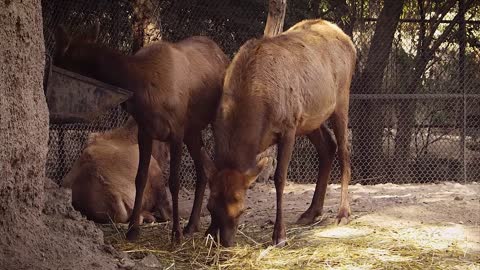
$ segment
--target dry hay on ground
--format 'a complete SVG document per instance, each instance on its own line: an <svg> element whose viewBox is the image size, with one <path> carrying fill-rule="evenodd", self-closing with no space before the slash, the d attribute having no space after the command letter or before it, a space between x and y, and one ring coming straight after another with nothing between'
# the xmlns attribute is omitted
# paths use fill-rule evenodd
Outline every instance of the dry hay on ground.
<svg viewBox="0 0 480 270"><path fill-rule="evenodd" d="M139 260L149 254L155 254L162 268L177 269L480 269L480 238L479 223L480 219L479 184L464 185L449 183L422 185L399 185L387 184L372 186L353 185L351 189L354 220L347 226L332 225L338 203L338 185L330 186L326 201L325 214L315 225L303 227L297 227L292 224L299 213L305 209L313 191L314 185L289 185L286 189L286 209L288 245L282 248L274 248L269 246L273 229L272 218L275 214L271 204L274 193L270 186L262 184L249 191L250 196L249 209L237 235L237 247L227 249L219 247L210 239L203 238L203 232L184 240L181 245L172 246L169 241L170 223L143 225L141 239L133 244L124 240L126 225L107 225L102 227L105 233L105 240L116 248L128 253L132 259ZM208 217L204 217L202 226L205 231L208 222ZM185 203L185 208L189 209L189 205Z"/></svg>

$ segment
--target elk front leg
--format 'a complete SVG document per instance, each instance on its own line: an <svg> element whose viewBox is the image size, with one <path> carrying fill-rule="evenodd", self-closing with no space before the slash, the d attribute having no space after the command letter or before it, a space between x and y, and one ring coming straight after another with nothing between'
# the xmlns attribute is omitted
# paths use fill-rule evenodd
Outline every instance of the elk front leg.
<svg viewBox="0 0 480 270"><path fill-rule="evenodd" d="M179 210L178 202L179 196L179 171L181 162L182 154L182 140L176 139L170 142L170 165L169 188L171 193L172 201L172 208L173 212L172 217L172 242L180 243L182 237L182 233L180 229Z"/></svg>
<svg viewBox="0 0 480 270"><path fill-rule="evenodd" d="M273 238L273 244L279 246L284 246L286 239L286 235L284 222L283 217L283 193L287 174L288 166L290 161L294 146L295 138L295 131L296 130L292 129L282 136L278 145L277 162L277 167L275 172L274 179L276 191L276 202L277 206L276 213L276 219L274 227Z"/></svg>
<svg viewBox="0 0 480 270"><path fill-rule="evenodd" d="M216 242L219 242L219 231L218 226L215 219L214 219L212 215L211 220L211 222L209 227L205 233L205 237L208 237L209 234Z"/></svg>
<svg viewBox="0 0 480 270"><path fill-rule="evenodd" d="M128 232L127 232L126 236L129 241L132 241L138 239L140 228L139 230L141 209L143 202L143 195L147 179L150 161L152 150L152 139L147 133L143 131L144 129L139 126L138 129L139 162L139 163L135 180L135 185L136 189L134 206L131 218L130 219Z"/></svg>

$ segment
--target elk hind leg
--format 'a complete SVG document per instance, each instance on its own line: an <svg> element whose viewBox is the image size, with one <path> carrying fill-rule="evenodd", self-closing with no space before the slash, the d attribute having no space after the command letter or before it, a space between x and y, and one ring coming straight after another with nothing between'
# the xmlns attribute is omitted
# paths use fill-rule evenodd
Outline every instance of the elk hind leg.
<svg viewBox="0 0 480 270"><path fill-rule="evenodd" d="M278 148L277 159L278 164L275 171L274 180L276 192L276 203L277 207L276 212L276 217L273 236L272 235L273 244L277 246L283 246L286 242L286 235L285 226L283 218L283 195L285 183L287 175L288 166L290 162L294 146L295 140L295 129L293 129L288 131L283 135L278 144Z"/></svg>
<svg viewBox="0 0 480 270"><path fill-rule="evenodd" d="M139 164L135 180L135 185L136 189L134 206L131 218L130 219L129 228L126 236L129 241L137 240L140 232L139 226L140 224L140 219L141 209L143 202L143 195L147 180L150 161L152 150L152 138L145 132L141 126L139 126L138 129L139 161Z"/></svg>
<svg viewBox="0 0 480 270"><path fill-rule="evenodd" d="M324 203L326 191L330 176L332 165L337 147L336 143L332 135L328 130L326 126L322 125L320 128L314 131L307 136L316 149L319 163L318 173L315 190L310 207L301 215L297 221L298 224L304 225L313 223L317 217L321 215Z"/></svg>
<svg viewBox="0 0 480 270"><path fill-rule="evenodd" d="M205 173L204 166L202 159L202 151L204 151L202 137L201 138L201 132L186 132L185 142L187 146L189 152L194 162L195 169L196 173L196 180L195 193L193 205L191 214L187 225L184 230L184 234L189 235L199 231L199 222L203 200L206 187L207 181Z"/></svg>
<svg viewBox="0 0 480 270"><path fill-rule="evenodd" d="M345 224L349 222L349 217L351 213L349 201L348 196L348 186L350 182L351 178L351 168L350 153L348 147L348 106L346 106L345 109L336 111L332 116L332 125L335 136L337 141L338 149L338 156L340 165L341 175L341 198L340 207L336 219L337 219L336 224L341 224L339 223Z"/></svg>

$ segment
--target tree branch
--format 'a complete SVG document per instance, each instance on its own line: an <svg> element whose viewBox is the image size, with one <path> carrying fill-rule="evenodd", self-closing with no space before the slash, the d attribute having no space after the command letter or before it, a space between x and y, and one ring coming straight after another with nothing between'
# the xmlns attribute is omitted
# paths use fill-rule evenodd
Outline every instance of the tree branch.
<svg viewBox="0 0 480 270"><path fill-rule="evenodd" d="M269 8L267 20L264 32L264 37L272 37L277 35L283 32L284 21L285 17L287 2L286 4L286 0L269 0Z"/></svg>
<svg viewBox="0 0 480 270"><path fill-rule="evenodd" d="M445 42L455 26L459 22L460 18L460 14L457 14L451 22L437 39L430 45L433 39L433 33L428 37L424 44L424 50L418 52L414 60L414 67L411 78L412 78L411 82L406 89L408 92L413 93L415 90L419 79L424 72L427 64L433 58L435 51L437 51L443 42ZM470 0L464 4L467 10L474 1L475 0Z"/></svg>

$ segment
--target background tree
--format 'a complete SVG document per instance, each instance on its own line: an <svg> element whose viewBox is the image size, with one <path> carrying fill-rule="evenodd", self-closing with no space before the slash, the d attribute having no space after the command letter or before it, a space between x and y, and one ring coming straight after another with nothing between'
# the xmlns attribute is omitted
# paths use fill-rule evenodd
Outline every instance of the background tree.
<svg viewBox="0 0 480 270"><path fill-rule="evenodd" d="M356 94L380 94L383 90L382 85L384 77L385 68L388 62L392 47L393 40L404 4L404 0L385 0L377 21L375 29L364 68L356 77L353 84L352 92ZM361 178L368 178L378 175L378 171L383 168L382 160L383 144L384 109L374 100L360 100L355 104L356 115L351 115L351 122L355 123L352 128L353 138L353 152L357 161L361 159L362 168L358 172Z"/></svg>
<svg viewBox="0 0 480 270"><path fill-rule="evenodd" d="M407 71L406 80L401 80L401 93L408 94L413 94L418 92L420 84L427 68L428 63L432 60L442 44L452 37L453 30L458 24L461 17L466 15L454 11L458 0L444 1L440 3L427 0L418 0L418 10L421 20L419 33L416 46L416 53L413 60L412 67ZM395 156L400 160L407 160L411 141L412 129L415 121L415 102L405 102L408 103L399 107L399 111L398 132L396 138ZM443 30L439 29L441 22L447 14L457 13L453 19L446 26ZM425 24L426 14L433 14L429 19L429 27ZM466 4L466 8L470 7L474 0L469 0Z"/></svg>
<svg viewBox="0 0 480 270"><path fill-rule="evenodd" d="M161 33L161 24L160 17L155 13L158 12L155 8L159 5L151 0L132 0L133 12L132 32L133 38L132 51L135 52L144 46L152 42L160 40L162 36Z"/></svg>

